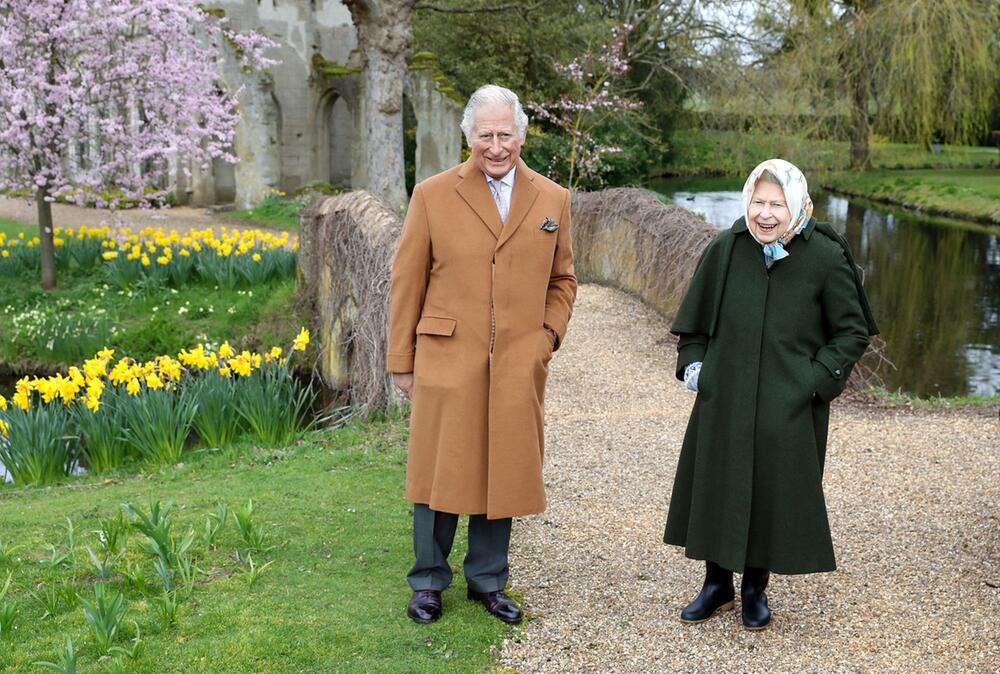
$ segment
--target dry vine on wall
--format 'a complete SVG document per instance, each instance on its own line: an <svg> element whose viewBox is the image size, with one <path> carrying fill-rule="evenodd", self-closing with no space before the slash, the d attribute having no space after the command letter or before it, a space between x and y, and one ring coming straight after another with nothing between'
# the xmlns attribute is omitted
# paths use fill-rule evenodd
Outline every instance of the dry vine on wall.
<svg viewBox="0 0 1000 674"><path fill-rule="evenodd" d="M350 401L360 409L370 411L387 409L395 394L386 367L388 304L391 265L401 230L401 220L384 202L367 192L357 191L331 197L319 197L302 213L300 241L301 296L312 308L313 326L320 335L323 350L320 369L327 385L344 390Z"/></svg>

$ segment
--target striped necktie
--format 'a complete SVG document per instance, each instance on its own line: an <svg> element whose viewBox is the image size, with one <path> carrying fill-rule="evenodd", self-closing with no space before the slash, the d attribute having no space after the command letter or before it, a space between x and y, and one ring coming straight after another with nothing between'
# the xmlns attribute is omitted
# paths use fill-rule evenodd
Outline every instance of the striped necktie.
<svg viewBox="0 0 1000 674"><path fill-rule="evenodd" d="M502 181L489 178L488 182L500 215L501 221L505 223L508 215L508 208L501 193L504 188Z"/></svg>

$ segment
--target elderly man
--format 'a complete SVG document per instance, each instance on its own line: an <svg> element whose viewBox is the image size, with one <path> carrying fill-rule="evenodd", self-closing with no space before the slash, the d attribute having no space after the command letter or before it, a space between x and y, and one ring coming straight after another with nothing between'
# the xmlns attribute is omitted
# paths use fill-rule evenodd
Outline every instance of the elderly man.
<svg viewBox="0 0 1000 674"><path fill-rule="evenodd" d="M430 623L442 616L441 594L453 576L448 562L459 514L469 514L468 551L463 564L470 599L480 601L491 614L510 624L521 621L521 608L505 593L512 517L542 512L546 506L542 473L543 451L543 399L549 360L564 338L576 292L570 236L570 192L528 168L520 158L528 121L515 93L499 86L485 85L471 95L461 124L472 153L467 162L419 183L414 190L393 267L390 306L388 369L397 385L412 402L406 496L414 505L414 564L407 577L414 592L406 612L415 622Z"/></svg>

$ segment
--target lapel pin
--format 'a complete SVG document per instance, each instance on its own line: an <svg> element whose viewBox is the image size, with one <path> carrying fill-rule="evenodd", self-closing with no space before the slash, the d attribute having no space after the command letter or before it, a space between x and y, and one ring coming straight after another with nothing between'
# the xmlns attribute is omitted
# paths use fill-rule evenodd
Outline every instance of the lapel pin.
<svg viewBox="0 0 1000 674"><path fill-rule="evenodd" d="M555 221L548 217L546 217L541 224L540 229L547 232L554 232L559 229L559 224Z"/></svg>

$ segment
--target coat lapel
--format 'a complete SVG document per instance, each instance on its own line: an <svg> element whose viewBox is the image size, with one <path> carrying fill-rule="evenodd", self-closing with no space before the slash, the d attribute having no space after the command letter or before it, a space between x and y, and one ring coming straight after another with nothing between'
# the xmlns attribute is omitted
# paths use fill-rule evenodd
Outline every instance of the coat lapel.
<svg viewBox="0 0 1000 674"><path fill-rule="evenodd" d="M497 207L483 173L469 159L463 164L458 174L460 181L455 187L459 194L476 213L495 238L499 238L503 227ZM515 180L515 196L517 188L517 180Z"/></svg>
<svg viewBox="0 0 1000 674"><path fill-rule="evenodd" d="M534 184L535 173L529 169L523 161L518 159L510 208L507 220L499 237L497 248L501 247L514 233L524 220L534 203L538 195L538 189Z"/></svg>

